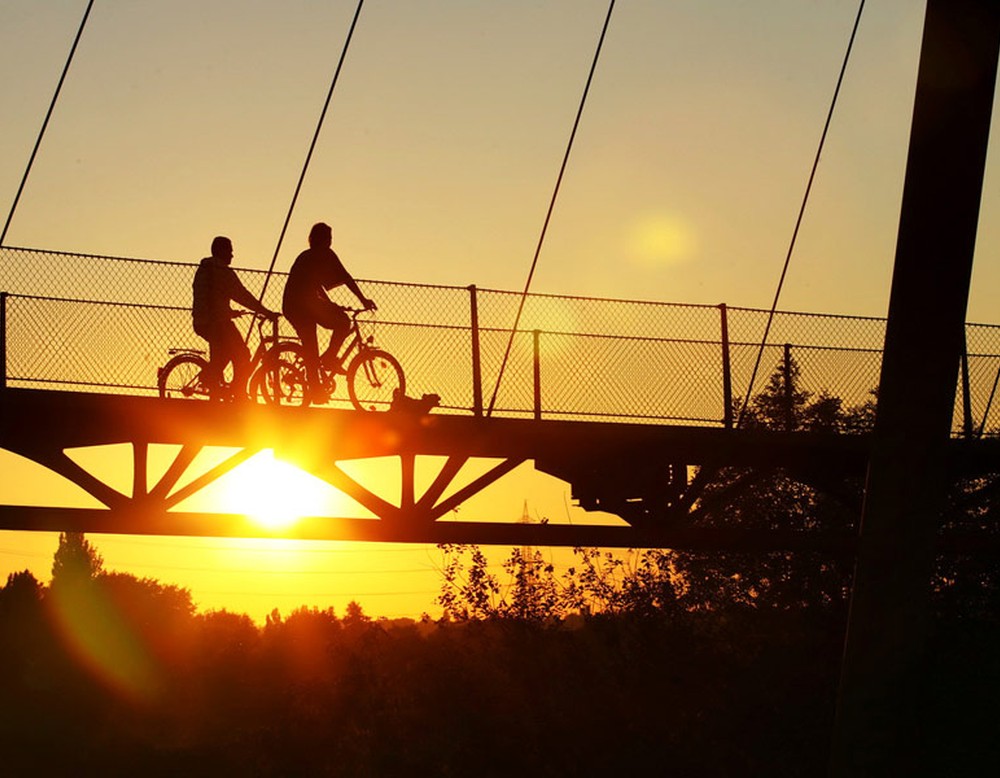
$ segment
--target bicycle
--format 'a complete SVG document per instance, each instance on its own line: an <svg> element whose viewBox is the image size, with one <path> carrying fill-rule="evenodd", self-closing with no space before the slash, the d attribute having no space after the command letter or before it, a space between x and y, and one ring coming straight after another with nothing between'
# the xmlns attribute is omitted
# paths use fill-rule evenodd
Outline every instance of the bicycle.
<svg viewBox="0 0 1000 778"><path fill-rule="evenodd" d="M373 335L362 336L357 317L367 309L344 308L351 318L351 327L338 356L333 364L326 364L320 359L320 388L308 386L304 355L301 345L296 342L290 345L286 351L287 357L300 372L304 395L308 403L318 405L328 405L336 388L336 377L344 374L350 403L358 410L369 411L387 411L396 397L405 395L405 375L399 362L392 354L375 346Z"/></svg>
<svg viewBox="0 0 1000 778"><path fill-rule="evenodd" d="M252 399L263 399L267 404L301 405L305 404L304 381L293 361L300 351L294 341L280 339L276 319L269 335L264 332L264 323L270 320L258 316L256 323L259 335L258 344L252 356L246 393ZM160 398L211 398L211 387L205 376L209 361L204 350L189 348L169 348L169 360L157 370L157 385ZM232 400L237 390L228 382L222 381L223 400ZM254 315L249 312L241 312L238 316Z"/></svg>

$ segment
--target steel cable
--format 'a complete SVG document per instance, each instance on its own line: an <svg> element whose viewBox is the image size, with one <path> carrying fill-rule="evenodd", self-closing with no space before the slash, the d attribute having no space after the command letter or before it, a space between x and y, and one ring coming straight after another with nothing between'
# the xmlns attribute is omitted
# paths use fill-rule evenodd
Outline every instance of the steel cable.
<svg viewBox="0 0 1000 778"><path fill-rule="evenodd" d="M735 426L739 428L749 403L755 381L767 342L767 338L775 315L779 299L795 245L827 135L851 53L866 0L861 0L849 40L830 106L823 129L794 228L764 332L751 375Z"/></svg>
<svg viewBox="0 0 1000 778"><path fill-rule="evenodd" d="M485 414L488 417L492 415L500 386L523 310L526 299L538 261L547 230L582 115L614 7L616 0L611 0L573 126L539 238L524 288L521 294L517 312L510 334L490 402Z"/></svg>
<svg viewBox="0 0 1000 778"><path fill-rule="evenodd" d="M285 218L259 297L262 303L279 253L315 148L337 83L365 0L359 0L357 7L346 37L319 119Z"/></svg>
<svg viewBox="0 0 1000 778"><path fill-rule="evenodd" d="M90 13L94 0L89 0L62 72L34 146L5 223L3 230L0 234L0 246L4 246L7 233L32 167L67 74Z"/></svg>

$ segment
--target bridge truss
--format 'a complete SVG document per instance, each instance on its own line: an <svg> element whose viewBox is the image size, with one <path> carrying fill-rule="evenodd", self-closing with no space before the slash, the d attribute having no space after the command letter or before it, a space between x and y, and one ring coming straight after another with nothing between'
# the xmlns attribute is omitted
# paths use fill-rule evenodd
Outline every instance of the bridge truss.
<svg viewBox="0 0 1000 778"><path fill-rule="evenodd" d="M680 426L478 417L451 414L367 413L346 410L222 404L205 401L14 388L6 388L0 407L0 446L39 463L77 485L104 506L100 508L0 506L0 528L22 530L71 530L136 534L264 537L276 534L242 515L179 511L177 506L266 447L350 496L375 518L307 516L279 532L282 537L400 542L750 550L822 550L849 553L857 530L851 524L832 530L700 526L695 510L708 476L725 466L743 466L765 471L780 468L823 490L842 478L862 479L868 456L869 436ZM581 506L609 514L608 524L571 524L458 520L455 508L528 460L540 470L567 481ZM120 491L78 464L67 452L81 446L128 444L132 460L131 490ZM399 498L391 500L356 481L340 463L376 457L398 457L399 482L390 489ZM989 470L1000 458L1000 441L953 441L952 463L956 473ZM191 471L196 458L205 446L221 446L235 451L227 459L203 472ZM441 465L428 487L418 488L415 463L418 456L436 457ZM148 454L153 444L172 444L176 451L168 468L154 474ZM478 458L491 460L489 470L460 487L455 480L464 463Z"/></svg>
<svg viewBox="0 0 1000 778"><path fill-rule="evenodd" d="M694 530L684 520L698 489L687 477L689 462L762 463L762 450L773 464L840 462L856 471L864 465L864 437L844 436L821 442L809 435L786 435L779 445L770 435L702 428L515 419L486 419L453 415L422 415L244 405L9 388L4 393L0 440L4 448L40 463L74 483L106 507L98 509L0 507L0 523L4 528L157 534L262 536L270 533L243 516L176 512L174 507L266 447L347 494L378 518L305 517L286 534L297 538L553 545L597 545L614 547L774 545L804 547L833 541L799 532L765 538L746 531ZM465 500L530 459L541 470L569 481L583 506L620 515L623 521L605 525L566 525L456 521L450 514ZM125 443L132 449L133 475L131 493L121 493L76 463L66 452L76 447ZM359 484L338 462L388 456L399 457L398 504ZM206 444L236 449L229 458L206 472L189 477L186 472ZM179 445L170 467L154 479L149 470L148 449L154 443ZM486 458L496 462L483 475L446 495L461 467L472 458ZM418 494L415 477L416 456L437 456L444 460L430 486Z"/></svg>
<svg viewBox="0 0 1000 778"><path fill-rule="evenodd" d="M824 491L841 477L862 478L867 459L866 429L848 429L835 436L798 430L792 409L796 393L834 397L853 408L872 400L877 383L886 321L874 318L778 312L763 362L788 400L787 420L776 429L735 429L734 421L768 312L746 308L530 295L494 413L486 415L483 401L494 385L518 294L503 291L362 281L363 288L380 303L379 317L367 324L378 344L396 354L406 369L409 394L438 393L442 404L427 416L354 412L340 394L322 409L224 405L195 400L160 400L155 380L171 346L200 346L191 330L188 300L193 264L0 248L0 333L3 359L0 446L33 460L73 482L104 506L101 510L0 506L0 527L166 534L260 535L269 532L243 516L186 513L177 506L265 448L346 493L376 518L306 517L284 533L300 537L433 542L695 548L846 547L857 530L851 522L834 532L764 531L697 525L706 484L723 467L783 468ZM524 462L569 483L578 505L608 518L609 524L563 525L457 521L456 508ZM1000 367L1000 326L969 324L952 425L956 443L982 461L1000 417L994 398ZM66 450L115 443L131 447L133 476L130 494L118 491L77 464ZM339 463L395 456L399 475L390 499L362 485ZM194 471L199 452L220 445L238 452L203 474ZM149 469L150 446L177 445L174 461L162 475ZM429 487L422 490L416 478L418 456L442 462ZM459 487L464 464L486 459L487 471ZM251 291L263 284L264 273L240 271ZM69 260L80 271L69 276L52 272ZM93 299L94 288L115 299ZM861 508L849 497L851 516Z"/></svg>

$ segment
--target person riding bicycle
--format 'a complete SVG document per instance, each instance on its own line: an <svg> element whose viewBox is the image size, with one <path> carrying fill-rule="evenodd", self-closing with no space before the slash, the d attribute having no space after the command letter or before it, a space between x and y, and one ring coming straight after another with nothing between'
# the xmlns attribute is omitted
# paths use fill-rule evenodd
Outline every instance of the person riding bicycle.
<svg viewBox="0 0 1000 778"><path fill-rule="evenodd" d="M236 388L237 396L241 395L249 374L250 364L250 353L232 318L241 314L230 307L230 300L268 319L276 319L279 314L263 306L246 288L230 266L233 256L232 242L227 236L217 236L212 240L210 256L201 260L194 277L192 314L194 331L209 343L209 375L204 377L213 399L221 399L224 370L232 362L234 374L232 386Z"/></svg>
<svg viewBox="0 0 1000 778"><path fill-rule="evenodd" d="M344 284L356 296L365 310L376 309L375 303L363 294L355 281L332 248L333 231L329 225L321 222L314 225L309 233L309 248L300 253L291 267L283 293L283 314L295 329L303 345L308 381L311 391L312 403L321 404L329 399L321 381L321 364L334 367L340 348L350 331L351 321L344 308L330 300L327 291ZM329 345L320 356L317 329L318 325L331 331Z"/></svg>

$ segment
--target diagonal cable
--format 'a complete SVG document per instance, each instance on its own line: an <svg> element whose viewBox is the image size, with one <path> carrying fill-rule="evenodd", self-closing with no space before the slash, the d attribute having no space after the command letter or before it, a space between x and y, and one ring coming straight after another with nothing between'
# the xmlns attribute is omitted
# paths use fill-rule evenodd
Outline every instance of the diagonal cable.
<svg viewBox="0 0 1000 778"><path fill-rule="evenodd" d="M485 415L488 417L492 415L500 386L526 299L537 264L550 220L583 111L615 4L615 0L611 0L580 103L544 222L524 288L520 300L513 327L512 327L490 402Z"/></svg>
<svg viewBox="0 0 1000 778"><path fill-rule="evenodd" d="M359 0L337 65L310 145L281 230L259 297L262 303L266 291L291 218L315 148L337 83L365 0Z"/></svg>
<svg viewBox="0 0 1000 778"><path fill-rule="evenodd" d="M2 231L0 235L0 246L4 245L7 233L32 167L62 87L89 16L94 0L89 0L63 70L54 93L24 173Z"/></svg>
<svg viewBox="0 0 1000 778"><path fill-rule="evenodd" d="M755 381L771 327L803 217L837 101L865 4L865 0L861 0L834 92L803 197L773 301L745 395L735 427L739 428L749 403Z"/></svg>

